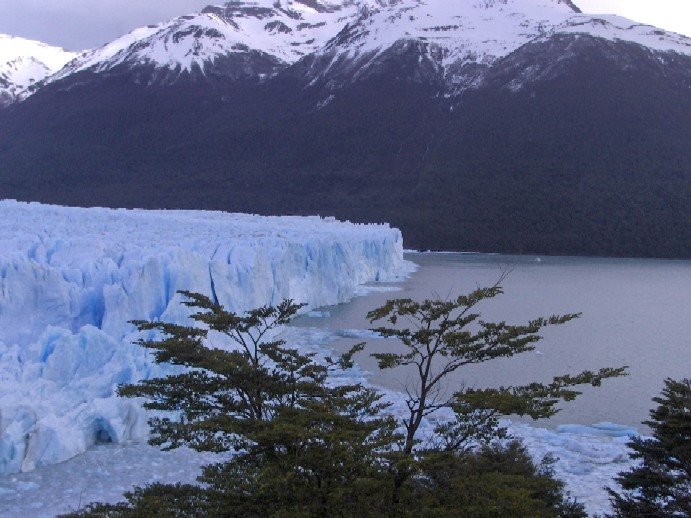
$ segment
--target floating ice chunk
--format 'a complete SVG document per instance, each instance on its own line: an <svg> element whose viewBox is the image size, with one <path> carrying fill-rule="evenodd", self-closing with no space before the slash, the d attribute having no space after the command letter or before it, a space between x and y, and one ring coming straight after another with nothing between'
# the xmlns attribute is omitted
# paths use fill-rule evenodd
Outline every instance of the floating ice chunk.
<svg viewBox="0 0 691 518"><path fill-rule="evenodd" d="M629 438L638 435L638 431L634 428L613 423L604 422L591 425L592 426L580 425L560 425L556 428L558 433L565 433L585 435L603 435L611 437L624 437Z"/></svg>
<svg viewBox="0 0 691 518"><path fill-rule="evenodd" d="M311 311L307 313L307 316L311 318L326 318L330 317L330 312L328 311Z"/></svg>
<svg viewBox="0 0 691 518"><path fill-rule="evenodd" d="M362 340L377 340L382 339L382 336L378 333L374 331L370 330L350 329L342 329L337 331L337 335L342 338L346 338Z"/></svg>
<svg viewBox="0 0 691 518"><path fill-rule="evenodd" d="M372 293L391 293L403 290L400 286L391 286L369 285L362 285L357 288L355 292L355 296L366 296Z"/></svg>

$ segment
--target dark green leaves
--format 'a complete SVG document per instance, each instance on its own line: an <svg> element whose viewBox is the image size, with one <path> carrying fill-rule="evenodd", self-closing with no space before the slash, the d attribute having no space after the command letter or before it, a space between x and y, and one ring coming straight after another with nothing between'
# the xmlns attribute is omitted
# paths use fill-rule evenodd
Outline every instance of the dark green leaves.
<svg viewBox="0 0 691 518"><path fill-rule="evenodd" d="M477 310L479 305L502 294L500 283L504 274L498 283L449 300L426 300L419 302L408 299L392 300L367 314L371 322L384 321L391 325L373 329L385 338L398 340L401 345L400 352L372 353L381 370L408 366L412 372L412 380L406 388L409 415L401 422L407 434L402 450L410 455L418 441L417 432L424 418L442 407L454 408L457 418L456 422L443 425L438 431L446 448L464 449L471 441L484 440L501 433L496 427L498 415L529 415L535 419L549 417L556 413L555 406L559 401L570 401L581 393L569 388L577 385L588 384L599 386L603 379L624 375L625 369L603 369L597 373L585 372L577 376L557 377L550 385L533 384L523 387L481 390L468 390L457 392L450 397L443 395L453 391L453 387L448 387L449 376L464 366L512 356L532 351L541 337L539 333L547 326L561 325L578 318L580 314L555 315L536 319L522 325L512 325L505 322L488 322L481 319Z"/></svg>
<svg viewBox="0 0 691 518"><path fill-rule="evenodd" d="M653 399L659 406L651 411L651 419L645 423L653 430L653 439L633 438L629 445L633 452L633 458L639 459L642 463L627 472L621 473L617 479L623 490L621 494L609 488L614 510L613 516L625 518L649 516L655 518L670 518L691 516L691 378L678 381L667 379L661 396Z"/></svg>

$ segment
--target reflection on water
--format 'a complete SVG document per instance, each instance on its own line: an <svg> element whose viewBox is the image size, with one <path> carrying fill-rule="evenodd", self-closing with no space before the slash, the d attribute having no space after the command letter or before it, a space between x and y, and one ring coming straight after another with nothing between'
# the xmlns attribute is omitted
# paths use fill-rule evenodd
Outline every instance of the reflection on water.
<svg viewBox="0 0 691 518"><path fill-rule="evenodd" d="M637 426L647 417L652 398L659 393L665 377L691 377L691 261L681 261L448 254L410 254L406 257L421 267L396 292L374 292L343 305L322 309L321 318L299 317L295 325L341 329L364 329L370 327L364 315L390 298L407 298L452 297L495 282L506 271L511 271L503 284L506 294L479 307L484 320L502 320L518 324L539 316L582 312L582 318L564 325L546 329L536 351L509 359L495 360L481 365L465 367L452 381L453 387L463 385L478 387L520 384L536 380L548 382L553 376L608 366L630 365L630 377L608 381L599 389L586 388L580 399L565 406L562 412L545 424L577 423L586 424L605 421ZM371 381L392 388L400 388L407 382L405 371L388 371L380 374L369 357L360 355L359 364L374 374ZM369 350L384 350L396 344L371 339ZM344 350L355 341L344 339L334 346Z"/></svg>

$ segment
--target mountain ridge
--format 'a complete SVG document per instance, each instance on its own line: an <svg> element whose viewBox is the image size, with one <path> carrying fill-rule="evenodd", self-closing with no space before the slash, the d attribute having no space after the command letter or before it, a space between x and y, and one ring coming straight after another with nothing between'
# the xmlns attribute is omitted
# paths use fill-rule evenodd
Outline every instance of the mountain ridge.
<svg viewBox="0 0 691 518"><path fill-rule="evenodd" d="M199 13L177 17L170 21L137 29L101 47L84 52L57 73L46 78L43 84L58 82L82 71L110 74L131 70L138 81L173 81L184 75L201 78L209 73L232 79L247 78L262 80L272 77L303 59L311 60L310 79L316 83L325 72L333 72L325 81L339 82L331 77L361 75L388 49L407 41L418 41L429 55L422 57L444 72L447 94L457 93L482 81L482 70L533 40L568 33L586 34L612 40L631 41L660 52L674 52L691 55L691 39L612 15L585 15L569 0L478 0L450 2L446 0L235 0L222 5L206 7Z"/></svg>
<svg viewBox="0 0 691 518"><path fill-rule="evenodd" d="M0 34L0 107L15 102L20 99L23 92L32 85L41 81L50 75L56 72L77 55L61 48L48 45L44 43L14 36Z"/></svg>

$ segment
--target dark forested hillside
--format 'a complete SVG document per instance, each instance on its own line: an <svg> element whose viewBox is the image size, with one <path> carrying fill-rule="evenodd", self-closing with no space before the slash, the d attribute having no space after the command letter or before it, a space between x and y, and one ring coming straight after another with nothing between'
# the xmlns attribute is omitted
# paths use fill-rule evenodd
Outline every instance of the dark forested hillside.
<svg viewBox="0 0 691 518"><path fill-rule="evenodd" d="M666 257L691 257L691 221L689 199L691 180L691 58L678 56L678 63L662 67L636 45L619 45L615 50L593 38L582 38L582 48L569 59L543 61L544 73L514 89L506 86L542 52L528 46L494 66L483 87L454 96L443 95L437 77L408 74L418 54L401 52L391 55L377 71L334 92L324 84L304 81L304 61L264 83L253 80L178 81L169 86L144 86L118 74L99 76L84 72L64 83L50 84L28 100L0 112L0 197L65 204L160 208L197 208L277 214L323 214L359 221L387 221L402 229L408 247L473 251ZM562 46L574 42L563 37Z"/></svg>

